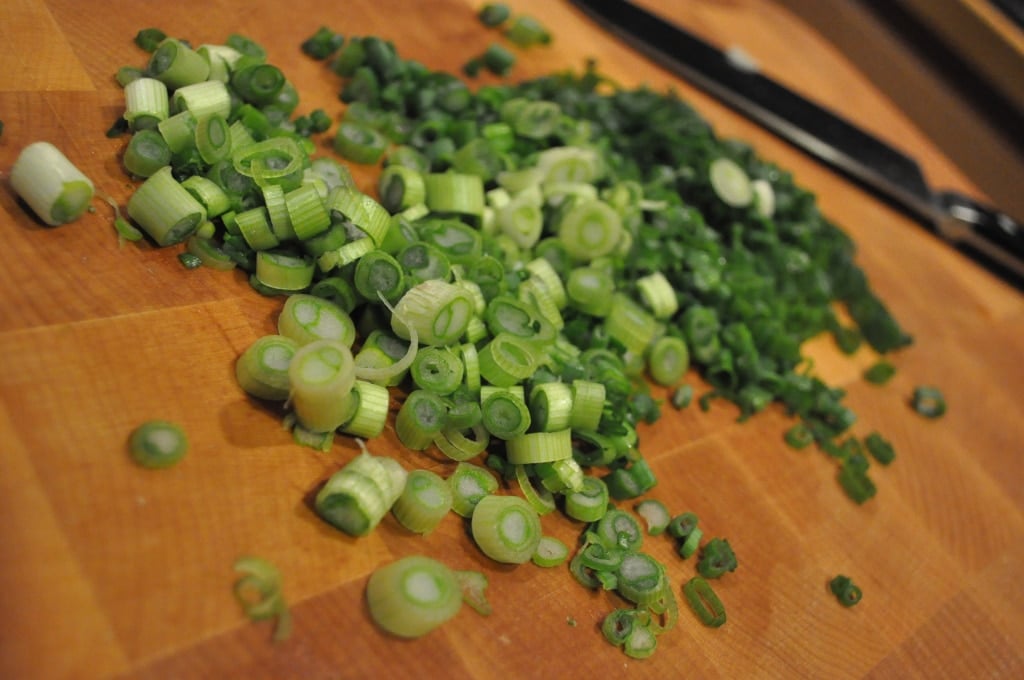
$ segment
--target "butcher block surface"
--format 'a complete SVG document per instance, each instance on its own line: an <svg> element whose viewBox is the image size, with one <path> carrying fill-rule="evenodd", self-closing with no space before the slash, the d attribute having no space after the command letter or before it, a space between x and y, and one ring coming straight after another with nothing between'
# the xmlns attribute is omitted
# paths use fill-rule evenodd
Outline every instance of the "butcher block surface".
<svg viewBox="0 0 1024 680"><path fill-rule="evenodd" d="M648 537L644 548L665 562L681 608L679 622L647 660L632 660L605 642L598 627L605 614L623 603L612 593L586 591L563 567L500 566L483 557L454 513L430 536L414 536L388 516L370 536L353 540L317 519L308 500L323 481L360 451L355 441L341 435L325 454L294 444L277 411L249 400L234 381L234 361L255 338L273 331L282 299L257 296L241 273L183 269L175 249L119 242L105 201L74 224L46 229L2 182L0 216L0 678L594 678L598 677L801 678L1012 678L1024 675L1024 297L883 203L646 60L600 29L566 1L522 0L509 4L550 26L553 43L518 52L515 80L582 66L594 56L601 71L626 86L676 87L724 136L743 137L817 195L823 211L858 243L858 263L915 343L891 357L898 371L888 386L873 386L860 375L877 357L866 348L846 357L825 337L807 344L818 375L847 390L858 436L877 429L892 442L898 455L892 466L871 468L878 495L861 506L847 499L836 482L834 463L817 450L792 451L781 438L792 421L776 406L742 423L726 402L674 411L641 430L641 449L659 478L650 496L677 512L696 511L706 536L727 537L740 566L713 584L729 613L722 628L705 628L684 605L679 586L694 574L694 560L681 560L666 537ZM474 17L478 3L464 0L311 2L8 0L0 8L0 171L6 174L23 146L40 139L54 143L107 194L123 205L135 187L119 163L126 139L104 136L123 109L123 95L113 76L120 66L146 64L132 37L149 25L201 45L240 33L260 42L300 91L300 113L320 107L338 118L338 78L299 51L299 44L323 24L347 36L376 34L393 41L402 56L453 72L497 37ZM767 0L648 2L721 47L740 45L769 73L916 154L931 182L973 193L977 189L850 63L797 17ZM452 622L416 641L400 641L373 627L363 592L372 569L408 554L424 554L487 575L490 617L465 607ZM232 593L234 560L251 553L278 565L295 625L289 640L274 643L270 624L247 621ZM126 441L133 426L153 417L178 421L192 444L179 466L147 471L130 462ZM447 474L453 467L435 455L405 451L391 429L367 444L372 452ZM932 421L916 414L907 403L915 386L940 386L949 401L946 416ZM865 593L857 607L841 607L827 587L839 573L852 577ZM556 513L543 517L544 531L574 546L582 526ZM351 166L360 187L373 191L374 169ZM687 378L701 394L705 386L694 371ZM330 154L329 138L320 139L318 153Z"/></svg>

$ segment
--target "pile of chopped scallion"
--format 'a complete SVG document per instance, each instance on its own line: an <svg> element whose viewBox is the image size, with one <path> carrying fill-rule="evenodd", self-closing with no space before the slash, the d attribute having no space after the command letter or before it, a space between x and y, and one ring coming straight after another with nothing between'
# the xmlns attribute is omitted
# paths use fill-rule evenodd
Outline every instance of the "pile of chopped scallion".
<svg viewBox="0 0 1024 680"><path fill-rule="evenodd" d="M120 69L126 112L109 134L130 133L124 168L141 182L126 206L132 223L159 246L185 245L184 265L243 270L258 293L283 299L277 331L254 342L235 365L239 384L252 398L279 403L297 442L326 451L337 433L372 440L392 417L399 440L411 450L438 449L452 460L450 477L403 469L395 460L362 452L318 490L315 509L326 522L352 535L365 535L390 511L410 531L429 534L451 510L466 518L482 551L499 562L563 565L588 587L614 589L632 604L607 619L604 633L632 656L645 657L675 620L675 596L664 566L640 550L641 524L614 502L641 498L657 484L637 435L638 423L658 420L662 404L652 383L685 407L694 388L685 379L693 367L711 388L697 398L704 410L717 398L733 403L743 420L778 402L796 419L793 446L815 442L837 462L838 481L855 502L864 502L876 492L859 440L847 434L856 417L843 403L844 393L814 376L800 352L805 339L830 332L846 352L865 342L881 355L911 343L856 266L852 241L820 212L813 196L743 142L723 139L676 94L618 87L601 76L594 66L522 82L470 87L458 77L400 57L393 44L379 37L344 37L323 27L301 49L337 74L344 113L333 134L334 150L349 163L383 164L375 197L358 190L343 162L313 155L312 134L329 134L330 115L295 116L299 96L262 47L242 36L195 47L151 28L136 41L152 55L145 67ZM457 584L483 611L480 574L450 573L443 565L413 560L380 575L370 612L384 612L383 628L408 636L421 635L455 614L449 591ZM684 594L707 625L722 625L725 610L706 581L736 568L735 556L723 538L704 542L691 512L670 520L666 508L646 505L643 515L679 540L681 556L698 555L699 572ZM558 509L582 525L580 545L571 550L543 533L540 517ZM402 601L418 603L418 621L402 620ZM516 484L522 495L502 493L499 479ZM837 304L854 324L840 322ZM389 415L392 396L402 405Z"/></svg>

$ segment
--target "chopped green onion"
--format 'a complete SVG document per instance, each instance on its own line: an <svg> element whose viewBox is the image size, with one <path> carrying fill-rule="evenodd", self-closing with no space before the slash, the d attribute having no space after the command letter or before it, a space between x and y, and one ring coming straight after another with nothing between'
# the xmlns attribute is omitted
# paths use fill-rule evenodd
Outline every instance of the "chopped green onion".
<svg viewBox="0 0 1024 680"><path fill-rule="evenodd" d="M223 82L218 80L207 80L181 87L175 90L172 97L173 107L176 112L189 111L198 122L211 116L219 116L227 120L231 115L232 111L232 94Z"/></svg>
<svg viewBox="0 0 1024 680"><path fill-rule="evenodd" d="M524 444L518 446L512 442L521 442L524 434L530 428L530 415L529 410L523 399L516 394L506 390L496 390L481 402L482 424L491 435L500 439L509 440L509 444L516 452L513 456L518 458L510 462L520 463L537 462L528 460L519 460L518 455L534 448Z"/></svg>
<svg viewBox="0 0 1024 680"><path fill-rule="evenodd" d="M711 627L718 627L726 623L726 614L723 604L708 582L703 578L697 576L690 579L683 587L683 592L688 604L704 625Z"/></svg>
<svg viewBox="0 0 1024 680"><path fill-rule="evenodd" d="M697 565L697 569L701 576L708 579L713 578L718 578L727 572L734 571L737 567L737 560L727 540L713 537L703 548Z"/></svg>
<svg viewBox="0 0 1024 680"><path fill-rule="evenodd" d="M891 363L885 360L878 360L864 371L863 376L870 383L879 385L887 383L895 373L896 369Z"/></svg>
<svg viewBox="0 0 1024 680"><path fill-rule="evenodd" d="M649 374L656 384L670 386L678 382L685 374L689 367L689 352L685 342L682 338L666 335L654 341L650 349L647 361Z"/></svg>
<svg viewBox="0 0 1024 680"><path fill-rule="evenodd" d="M290 387L288 368L298 346L293 339L277 335L266 335L257 339L243 352L236 363L236 378L241 388L248 394L256 398L277 401L283 401L288 398Z"/></svg>
<svg viewBox="0 0 1024 680"><path fill-rule="evenodd" d="M664 503L656 499L646 499L634 504L634 510L645 520L647 527L647 533L650 535L659 535L665 531L672 519Z"/></svg>
<svg viewBox="0 0 1024 680"><path fill-rule="evenodd" d="M501 387L508 387L519 383L532 376L540 362L538 349L530 343L507 332L500 332L479 350L480 373L484 380L493 385Z"/></svg>
<svg viewBox="0 0 1024 680"><path fill-rule="evenodd" d="M342 122L337 129L334 140L334 150L345 159L359 164L372 165L380 161L387 149L388 143L386 138L382 133L367 125L350 122Z"/></svg>
<svg viewBox="0 0 1024 680"><path fill-rule="evenodd" d="M829 582L830 589L840 603L845 607L851 607L857 604L862 598L862 592L860 588L854 584L850 578L843 575L838 575Z"/></svg>
<svg viewBox="0 0 1024 680"><path fill-rule="evenodd" d="M693 389L691 385L687 384L683 384L678 387L671 393L670 402L675 409L680 410L684 409L691 403L693 395Z"/></svg>
<svg viewBox="0 0 1024 680"><path fill-rule="evenodd" d="M593 200L579 203L566 212L559 221L557 227L558 237L572 258L579 261L589 261L612 253L617 246L622 235L622 226L621 217L607 204L599 200Z"/></svg>
<svg viewBox="0 0 1024 680"><path fill-rule="evenodd" d="M421 343L429 345L447 345L454 344L464 332L473 314L473 300L469 293L462 287L440 280L426 280L409 289L396 304L396 314L403 319L403 323L397 325L392 321L392 330L404 339L409 339L409 328L415 328Z"/></svg>
<svg viewBox="0 0 1024 680"><path fill-rule="evenodd" d="M355 410L350 419L340 427L340 431L355 437L370 439L379 436L383 431L387 423L390 401L390 394L386 386L381 385L357 378L353 388L353 394L357 402ZM361 371L357 365L356 370L357 374Z"/></svg>
<svg viewBox="0 0 1024 680"><path fill-rule="evenodd" d="M293 356L288 368L291 390L291 402L299 422L311 430L321 432L333 431L350 419L354 405L351 395L355 380L355 368L353 358L348 346L336 340L315 340L298 348Z"/></svg>
<svg viewBox="0 0 1024 680"><path fill-rule="evenodd" d="M616 547L631 551L639 549L643 541L643 533L636 519L626 511L611 506L597 522L594 532L606 547Z"/></svg>
<svg viewBox="0 0 1024 680"><path fill-rule="evenodd" d="M386 457L373 455L365 450L332 475L316 495L314 504L317 514L328 523L353 537L364 536L374 529L393 506L404 490L408 474L396 460Z"/></svg>
<svg viewBox="0 0 1024 680"><path fill-rule="evenodd" d="M418 171L409 167L395 164L386 166L382 171L378 180L378 192L383 206L391 213L396 213L424 202L426 197L426 189L422 174Z"/></svg>
<svg viewBox="0 0 1024 680"><path fill-rule="evenodd" d="M299 291L307 289L311 285L315 271L315 264L311 259L282 252L262 250L256 253L256 270L255 275L258 281L264 285L279 291Z"/></svg>
<svg viewBox="0 0 1024 680"><path fill-rule="evenodd" d="M458 354L449 347L426 347L419 351L410 369L410 374L415 385L419 388L428 390L442 396L451 394L462 383L464 372L464 366Z"/></svg>
<svg viewBox="0 0 1024 680"><path fill-rule="evenodd" d="M549 432L570 428L573 405L572 386L562 382L549 382L539 384L530 391L529 404L532 427L540 431Z"/></svg>
<svg viewBox="0 0 1024 680"><path fill-rule="evenodd" d="M643 552L630 552L623 556L622 560L616 571L617 581L616 590L623 598L640 606L646 607L654 603L661 594L666 585L666 578L664 566L654 558Z"/></svg>
<svg viewBox="0 0 1024 680"><path fill-rule="evenodd" d="M454 617L460 610L463 600L463 592L455 572L440 562L424 556L415 555L402 558L376 570L372 573L367 584L366 595L371 618L382 629L401 638L418 638L428 633Z"/></svg>
<svg viewBox="0 0 1024 680"><path fill-rule="evenodd" d="M124 118L132 131L155 128L158 123L168 118L170 111L170 103L167 87L163 82L154 78L142 77L130 81L124 88L125 102Z"/></svg>
<svg viewBox="0 0 1024 680"><path fill-rule="evenodd" d="M871 456L881 464L886 465L890 464L895 458L895 452L891 443L885 439L877 432L872 432L865 438L864 443L866 448Z"/></svg>
<svg viewBox="0 0 1024 680"><path fill-rule="evenodd" d="M139 186L128 201L126 208L128 215L160 246L169 246L183 241L206 219L205 208L173 177L171 166L164 166Z"/></svg>
<svg viewBox="0 0 1024 680"><path fill-rule="evenodd" d="M671 518L671 519L665 530L674 538L679 539L685 539L696 529L699 521L698 516L692 512L685 512Z"/></svg>
<svg viewBox="0 0 1024 680"><path fill-rule="evenodd" d="M565 543L553 536L542 536L531 559L538 566L547 568L559 566L568 560L569 550Z"/></svg>
<svg viewBox="0 0 1024 680"><path fill-rule="evenodd" d="M153 52L147 67L147 72L157 79L163 82L171 89L176 89L183 86L204 81L208 78L210 71L209 63L199 54L193 50L185 42L172 38L165 38Z"/></svg>
<svg viewBox="0 0 1024 680"><path fill-rule="evenodd" d="M927 418L935 419L944 415L946 410L946 404L945 399L942 393L938 388L931 386L919 386L914 389L912 396L911 403L914 410L921 415Z"/></svg>
<svg viewBox="0 0 1024 680"><path fill-rule="evenodd" d="M699 548L700 542L703 536L703 530L698 527L694 527L679 546L678 553L683 559L687 559L697 552Z"/></svg>
<svg viewBox="0 0 1024 680"><path fill-rule="evenodd" d="M456 461L466 461L476 457L486 450L490 440L490 436L486 429L479 423L468 428L474 437L469 437L461 430L449 427L443 430L434 440L434 444L449 458Z"/></svg>
<svg viewBox="0 0 1024 680"><path fill-rule="evenodd" d="M570 518L583 522L594 522L600 520L607 512L609 505L609 494L606 484L599 478L585 475L581 488L565 494L565 512Z"/></svg>
<svg viewBox="0 0 1024 680"><path fill-rule="evenodd" d="M394 301L400 298L406 290L406 279L402 266L394 257L383 250L373 250L358 260L355 267L354 284L359 293L368 299L374 299L379 294L390 301Z"/></svg>
<svg viewBox="0 0 1024 680"><path fill-rule="evenodd" d="M542 516L554 511L556 507L553 495L547 488L536 488L533 483L526 465L520 464L513 464L515 474L515 478L526 500L538 515Z"/></svg>
<svg viewBox="0 0 1024 680"><path fill-rule="evenodd" d="M13 189L46 225L55 226L71 222L79 218L89 206L94 194L94 185L58 148L49 142L39 141L30 144L23 148L9 173L9 179Z"/></svg>
<svg viewBox="0 0 1024 680"><path fill-rule="evenodd" d="M506 3L488 3L480 8L477 15L480 21L484 26L491 27L495 27L505 22L509 17L511 13L510 9Z"/></svg>
<svg viewBox="0 0 1024 680"><path fill-rule="evenodd" d="M315 340L334 340L349 347L353 345L356 335L355 324L349 315L340 307L329 300L309 294L298 293L289 296L278 316L277 325L279 334L293 339L297 345L304 345Z"/></svg>
<svg viewBox="0 0 1024 680"><path fill-rule="evenodd" d="M453 498L452 490L447 481L434 472L424 469L418 469L409 473L402 493L391 509L400 524L414 533L427 534L434 530L451 509Z"/></svg>
<svg viewBox="0 0 1024 680"><path fill-rule="evenodd" d="M167 468L176 464L183 458L188 449L188 439L182 427L176 423L163 420L151 420L143 423L132 431L129 441L129 448L133 460L142 467L153 469Z"/></svg>
<svg viewBox="0 0 1024 680"><path fill-rule="evenodd" d="M232 71L230 82L233 90L243 101L260 106L269 104L274 101L285 86L285 76L279 68L273 65L265 63L258 63L243 66Z"/></svg>
<svg viewBox="0 0 1024 680"><path fill-rule="evenodd" d="M791 448L798 449L802 449L814 442L814 435L810 428L804 423L797 423L789 428L784 435L784 440Z"/></svg>
<svg viewBox="0 0 1024 680"><path fill-rule="evenodd" d="M170 165L172 158L172 153L163 136L156 129L142 129L133 134L126 148L122 159L125 169L134 176L148 178L162 168Z"/></svg>
<svg viewBox="0 0 1024 680"><path fill-rule="evenodd" d="M216 113L198 119L195 131L195 144L200 155L205 162L212 164L230 157L232 140L227 122L224 117Z"/></svg>
<svg viewBox="0 0 1024 680"><path fill-rule="evenodd" d="M160 28L146 28L138 31L134 39L135 44L145 51L151 53L156 50L158 46L167 36Z"/></svg>
<svg viewBox="0 0 1024 680"><path fill-rule="evenodd" d="M471 518L471 529L474 540L485 555L498 562L514 564L521 564L530 560L537 549L542 535L540 520L535 510L523 499L517 496L487 495L477 502Z"/></svg>
<svg viewBox="0 0 1024 680"><path fill-rule="evenodd" d="M255 621L271 619L276 619L273 639L277 642L287 639L291 632L291 614L282 593L282 579L279 570L271 563L265 559L253 556L245 556L234 561L233 569L241 574L233 587L234 595L248 618Z"/></svg>
<svg viewBox="0 0 1024 680"><path fill-rule="evenodd" d="M715 159L709 166L709 179L713 190L722 202L734 208L746 207L754 200L754 193L747 173L734 161L725 157Z"/></svg>
<svg viewBox="0 0 1024 680"><path fill-rule="evenodd" d="M312 58L318 60L325 60L341 48L344 43L344 36L330 29L325 26L321 26L317 31L301 43L300 48L303 53Z"/></svg>
<svg viewBox="0 0 1024 680"><path fill-rule="evenodd" d="M509 462L517 464L527 464L546 463L570 459L572 455L572 432L567 428L561 430L546 432L531 432L513 437L508 439L506 447ZM485 403L485 426L487 423L487 407Z"/></svg>
<svg viewBox="0 0 1024 680"><path fill-rule="evenodd" d="M459 462L448 480L453 492L453 502L452 509L456 514L467 518L473 516L475 507L481 499L497 491L499 485L498 481L491 472L481 466L466 462Z"/></svg>
<svg viewBox="0 0 1024 680"><path fill-rule="evenodd" d="M395 431L402 444L411 450L424 450L430 446L436 437L447 426L447 405L440 395L425 389L415 389L407 395L398 412L395 422Z"/></svg>

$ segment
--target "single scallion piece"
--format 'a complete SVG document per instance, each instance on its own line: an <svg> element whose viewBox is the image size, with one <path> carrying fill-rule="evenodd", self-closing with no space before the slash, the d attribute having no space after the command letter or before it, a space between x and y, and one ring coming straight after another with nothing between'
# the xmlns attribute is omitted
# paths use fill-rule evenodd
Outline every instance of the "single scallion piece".
<svg viewBox="0 0 1024 680"><path fill-rule="evenodd" d="M601 519L606 513L609 507L610 496L606 484L599 478L585 475L581 488L565 494L565 512L570 518L583 522L595 522Z"/></svg>
<svg viewBox="0 0 1024 680"><path fill-rule="evenodd" d="M702 548L697 567L699 574L706 579L718 578L727 572L734 571L737 567L737 561L735 555L726 539L713 538Z"/></svg>
<svg viewBox="0 0 1024 680"><path fill-rule="evenodd" d="M540 540L534 553L531 557L532 562L541 567L547 568L560 566L568 560L569 552L568 546L562 541L556 537L544 535Z"/></svg>
<svg viewBox="0 0 1024 680"><path fill-rule="evenodd" d="M372 620L385 631L402 638L418 638L428 633L454 617L460 610L463 600L463 593L455 572L441 562L424 556L412 555L398 560L375 570L367 581L366 596Z"/></svg>
<svg viewBox="0 0 1024 680"><path fill-rule="evenodd" d="M279 334L293 339L297 345L304 345L315 340L334 340L349 347L353 345L356 335L355 324L351 317L339 306L329 300L309 294L298 293L289 296L278 316L277 325Z"/></svg>
<svg viewBox="0 0 1024 680"><path fill-rule="evenodd" d="M124 88L125 102L124 118L132 131L155 128L162 121L168 118L170 111L170 102L167 87L164 83L154 78L142 77L130 81Z"/></svg>
<svg viewBox="0 0 1024 680"><path fill-rule="evenodd" d="M317 340L307 343L296 350L289 365L289 376L291 391L290 398L298 420L310 430L321 432L334 430L343 424L351 417L352 407L351 394L355 380L355 368L352 355L348 346L336 340Z"/></svg>
<svg viewBox="0 0 1024 680"><path fill-rule="evenodd" d="M490 471L481 466L466 462L459 462L455 469L448 479L453 493L452 511L465 518L471 517L478 502L483 498L497 491L499 485L498 481Z"/></svg>
<svg viewBox="0 0 1024 680"><path fill-rule="evenodd" d="M634 504L634 510L645 520L647 527L647 531L650 536L659 535L666 530L672 518L664 504L660 501L656 499L646 499Z"/></svg>
<svg viewBox="0 0 1024 680"><path fill-rule="evenodd" d="M133 430L129 439L129 448L132 459L140 466L152 469L166 468L177 464L185 455L189 446L188 439L184 430L179 424L164 420L151 420L143 423Z"/></svg>
<svg viewBox="0 0 1024 680"><path fill-rule="evenodd" d="M683 587L683 591L686 601L702 623L710 627L718 627L726 623L726 614L724 606L708 582L699 575L690 579Z"/></svg>
<svg viewBox="0 0 1024 680"><path fill-rule="evenodd" d="M919 386L914 389L911 399L911 404L914 410L919 414L927 418L933 419L938 418L944 415L947 407L944 396L938 388L933 386Z"/></svg>
<svg viewBox="0 0 1024 680"><path fill-rule="evenodd" d="M171 166L165 166L153 174L137 188L127 203L126 210L129 216L160 246L169 246L183 241L206 219L205 208L173 177Z"/></svg>
<svg viewBox="0 0 1024 680"><path fill-rule="evenodd" d="M522 398L512 391L502 390L495 390L481 403L482 421L483 425L491 435L500 439L515 441L521 437L530 427L530 412ZM511 462L537 462L517 459Z"/></svg>
<svg viewBox="0 0 1024 680"><path fill-rule="evenodd" d="M233 566L235 571L242 574L234 584L233 592L245 615L250 619L256 621L275 619L274 640L279 642L289 638L291 631L291 615L282 591L282 578L278 569L266 559L254 556L243 556L235 561Z"/></svg>
<svg viewBox="0 0 1024 680"><path fill-rule="evenodd" d="M9 173L9 180L13 189L46 225L56 226L77 220L87 209L94 195L94 185L58 148L49 142L39 141L30 144L23 148Z"/></svg>
<svg viewBox="0 0 1024 680"><path fill-rule="evenodd" d="M423 450L430 446L436 437L447 426L447 405L440 395L425 389L415 389L407 395L398 412L395 422L395 431L402 444L411 450Z"/></svg>
<svg viewBox="0 0 1024 680"><path fill-rule="evenodd" d="M830 590L840 603L845 607L851 607L857 604L862 598L862 592L860 588L852 582L850 578L840 574L833 578L829 583Z"/></svg>
<svg viewBox="0 0 1024 680"><path fill-rule="evenodd" d="M399 523L410 531L420 534L427 534L434 530L451 509L453 496L450 484L436 473L425 469L417 469L409 473L402 493L392 507L392 511Z"/></svg>
<svg viewBox="0 0 1024 680"><path fill-rule="evenodd" d="M236 362L235 370L236 378L241 388L248 394L256 398L277 401L284 401L288 398L290 390L289 367L298 345L292 338L276 335L265 335L254 341L242 354Z"/></svg>
<svg viewBox="0 0 1024 680"><path fill-rule="evenodd" d="M521 564L530 560L536 551L542 536L540 520L535 510L523 499L517 496L497 495L491 494L480 499L473 510L471 521L471 530L475 541L482 551L493 560L504 563Z"/></svg>
<svg viewBox="0 0 1024 680"><path fill-rule="evenodd" d="M474 305L472 297L464 288L444 281L431 279L420 283L407 290L395 307L396 315L403 319L402 323L392 322L392 329L400 338L409 339L409 326L416 329L420 342L429 345L446 345L455 344L465 331L473 312Z"/></svg>
<svg viewBox="0 0 1024 680"><path fill-rule="evenodd" d="M408 474L396 460L387 457L375 456L364 449L361 453L332 475L316 495L314 504L317 514L328 523L351 536L364 536L374 529L393 506L404 490Z"/></svg>

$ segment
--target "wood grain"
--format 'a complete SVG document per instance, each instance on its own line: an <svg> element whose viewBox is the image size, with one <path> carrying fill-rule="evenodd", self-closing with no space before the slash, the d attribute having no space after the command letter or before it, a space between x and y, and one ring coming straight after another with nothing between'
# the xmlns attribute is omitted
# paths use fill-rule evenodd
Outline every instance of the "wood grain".
<svg viewBox="0 0 1024 680"><path fill-rule="evenodd" d="M522 54L513 76L523 78L575 67L595 55L602 70L623 83L677 88L725 135L743 137L818 194L822 208L856 238L861 266L917 342L894 358L899 370L892 384L880 389L859 379L872 354L842 355L824 338L805 348L824 378L847 389L860 435L877 429L894 442L898 460L876 474L880 494L862 508L846 501L821 453L791 451L780 440L789 418L774 408L743 424L728 405L670 413L641 432L642 448L659 477L654 495L676 511L696 510L707 533L729 538L741 567L715 585L729 612L729 622L717 631L701 627L687 611L650 660L632 661L603 642L597 627L616 597L582 590L563 569L497 566L480 555L454 514L430 537L411 537L390 517L369 537L353 540L319 522L308 506L309 493L359 449L343 437L325 455L298 447L280 427L280 413L249 402L233 382L233 361L250 342L273 329L279 301L255 296L241 274L183 270L171 250L118 244L105 202L74 225L42 228L6 187L0 193L0 357L0 514L0 678L352 678L356 677L565 678L621 673L630 677L816 678L1019 677L1024 671L1024 456L1024 298L868 195L625 48L564 2L521 0L514 7L534 14L554 30L554 44ZM7 170L25 143L52 140L108 194L123 203L133 190L118 161L124 141L103 136L123 102L112 76L119 66L145 63L131 37L152 24L199 44L240 32L263 44L302 94L301 110L340 111L337 79L297 49L321 24L350 35L378 34L393 40L403 55L452 72L495 37L477 24L471 0L244 3L221 0L119 4L116 11L92 0L14 0L0 5L0 169ZM781 7L766 0L652 2L719 45L741 44L776 76L857 117L919 156L933 181L972 192L976 189L842 54ZM367 575L379 564L415 552L487 574L494 615L484 618L469 610L424 639L405 643L383 635L370 624L362 595ZM273 645L269 627L245 621L231 594L233 560L251 552L280 566L296 624L290 640ZM124 448L129 429L152 416L176 419L187 429L193 446L180 466L155 473L133 467ZM935 423L918 417L906 405L914 385L939 384L949 397L949 414ZM407 467L451 468L433 456L404 451L389 429L370 449L395 456ZM845 610L827 593L827 580L840 571L854 577L866 592L861 605ZM646 547L666 562L677 585L693 574L693 564L674 557L669 541L649 540ZM551 514L544 531L572 543L582 527ZM372 169L353 168L362 187L373 187Z"/></svg>

